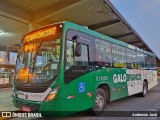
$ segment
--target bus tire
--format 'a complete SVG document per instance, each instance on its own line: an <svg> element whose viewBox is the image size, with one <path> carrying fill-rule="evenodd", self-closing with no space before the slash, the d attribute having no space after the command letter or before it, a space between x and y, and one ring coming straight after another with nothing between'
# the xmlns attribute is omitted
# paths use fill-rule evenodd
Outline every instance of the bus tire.
<svg viewBox="0 0 160 120"><path fill-rule="evenodd" d="M106 96L105 92L102 88L98 88L96 91L96 95L94 103L95 103L93 108L93 112L95 115L99 115L102 114L106 106Z"/></svg>
<svg viewBox="0 0 160 120"><path fill-rule="evenodd" d="M148 90L148 86L146 82L144 80L143 85L143 90L141 94L142 97L145 97L147 94Z"/></svg>

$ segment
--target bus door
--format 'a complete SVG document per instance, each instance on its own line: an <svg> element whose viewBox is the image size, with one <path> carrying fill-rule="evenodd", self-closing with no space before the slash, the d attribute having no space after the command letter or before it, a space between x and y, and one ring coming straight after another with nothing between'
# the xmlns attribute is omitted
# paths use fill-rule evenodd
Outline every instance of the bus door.
<svg viewBox="0 0 160 120"><path fill-rule="evenodd" d="M94 81L94 73L92 68L93 67L89 65L90 59L89 55L90 53L89 49L91 46L81 43L75 43L71 41L67 41L67 58L65 76L65 80L67 91L67 101L66 110L69 111L79 111L84 110L93 106L93 99ZM74 45L73 44L77 44L77 45L73 47L69 47ZM79 49L80 50L77 50L75 49Z"/></svg>

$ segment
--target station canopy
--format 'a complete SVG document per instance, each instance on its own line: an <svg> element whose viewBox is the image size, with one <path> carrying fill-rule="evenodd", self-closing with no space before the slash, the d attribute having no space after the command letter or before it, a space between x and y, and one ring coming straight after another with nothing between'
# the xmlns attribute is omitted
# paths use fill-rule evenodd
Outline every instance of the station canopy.
<svg viewBox="0 0 160 120"><path fill-rule="evenodd" d="M119 40L130 44L145 50L154 53L150 48L138 34L128 23L112 4L109 0L0 0L0 50L17 51L21 40L22 36L30 31L31 31L42 26L62 21L68 21L76 23L84 26L88 26L88 28L96 31ZM160 67L160 62L157 56L157 63Z"/></svg>

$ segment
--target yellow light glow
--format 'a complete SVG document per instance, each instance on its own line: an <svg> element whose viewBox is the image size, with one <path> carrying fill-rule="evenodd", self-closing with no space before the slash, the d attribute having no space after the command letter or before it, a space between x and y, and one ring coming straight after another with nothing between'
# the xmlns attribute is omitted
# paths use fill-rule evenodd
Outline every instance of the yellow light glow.
<svg viewBox="0 0 160 120"><path fill-rule="evenodd" d="M45 37L53 35L55 35L56 31L56 26L52 27L51 27L44 29L36 31L30 34L25 36L24 38L24 42L29 42L33 40Z"/></svg>
<svg viewBox="0 0 160 120"><path fill-rule="evenodd" d="M2 60L4 59L0 58L0 62L4 61Z"/></svg>
<svg viewBox="0 0 160 120"><path fill-rule="evenodd" d="M25 51L35 51L36 50L36 46L33 44L27 44L29 45L25 45L24 48Z"/></svg>
<svg viewBox="0 0 160 120"><path fill-rule="evenodd" d="M46 101L48 101L53 100L56 96L57 93L52 93L54 94L49 94L46 99Z"/></svg>
<svg viewBox="0 0 160 120"><path fill-rule="evenodd" d="M18 75L19 79L23 79L25 82L28 78L29 77L33 76L31 75L33 74L29 74L29 68L22 68L21 70L20 68Z"/></svg>

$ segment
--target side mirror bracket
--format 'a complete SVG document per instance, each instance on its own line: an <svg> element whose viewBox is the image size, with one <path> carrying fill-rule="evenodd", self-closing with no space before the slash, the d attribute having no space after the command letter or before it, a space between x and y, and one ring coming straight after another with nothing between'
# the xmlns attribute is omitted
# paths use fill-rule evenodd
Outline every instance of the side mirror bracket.
<svg viewBox="0 0 160 120"><path fill-rule="evenodd" d="M76 44L75 51L75 55L76 57L80 57L82 53L82 44L77 42Z"/></svg>
<svg viewBox="0 0 160 120"><path fill-rule="evenodd" d="M80 57L82 53L82 45L79 41L78 43L78 37L79 39L78 35L76 35L72 37L72 40L76 43L75 48L75 55L76 57Z"/></svg>

